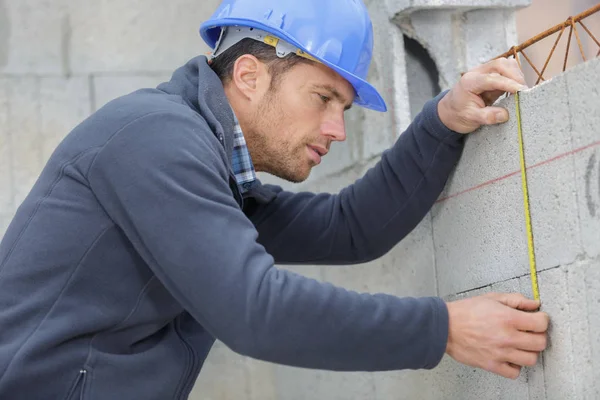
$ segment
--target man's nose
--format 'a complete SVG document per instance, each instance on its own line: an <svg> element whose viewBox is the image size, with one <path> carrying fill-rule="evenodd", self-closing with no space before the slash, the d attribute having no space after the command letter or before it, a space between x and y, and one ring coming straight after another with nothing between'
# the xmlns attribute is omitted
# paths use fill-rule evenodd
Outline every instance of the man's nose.
<svg viewBox="0 0 600 400"><path fill-rule="evenodd" d="M346 141L346 134L345 123L343 115L337 116L326 119L323 123L321 127L321 133L329 138L333 141Z"/></svg>

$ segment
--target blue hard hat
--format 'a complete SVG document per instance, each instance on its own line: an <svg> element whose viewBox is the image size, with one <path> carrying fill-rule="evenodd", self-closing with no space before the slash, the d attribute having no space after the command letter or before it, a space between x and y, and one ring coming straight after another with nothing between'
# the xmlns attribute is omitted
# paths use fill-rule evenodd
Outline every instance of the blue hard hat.
<svg viewBox="0 0 600 400"><path fill-rule="evenodd" d="M254 28L272 35L286 44L298 49L297 54L306 54L334 70L349 82L356 91L355 104L378 111L387 111L385 101L375 88L366 81L373 50L373 27L367 9L362 0L223 0L213 16L201 25L200 33L204 41L214 50L222 38L224 31L229 27L241 27ZM270 44L274 43L264 40Z"/></svg>

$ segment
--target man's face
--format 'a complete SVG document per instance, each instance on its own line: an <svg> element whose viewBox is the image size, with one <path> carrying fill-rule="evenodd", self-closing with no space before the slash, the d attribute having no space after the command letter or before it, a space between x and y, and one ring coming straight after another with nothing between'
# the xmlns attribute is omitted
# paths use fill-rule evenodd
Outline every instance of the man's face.
<svg viewBox="0 0 600 400"><path fill-rule="evenodd" d="M250 119L251 135L247 143L257 170L267 172L292 182L301 182L307 179L312 168L320 163L323 156L327 154L333 141L344 141L346 137L344 118L344 112L350 107L355 96L354 88L336 72L321 64L313 63L300 63L285 73L274 87L270 87L258 102Z"/></svg>

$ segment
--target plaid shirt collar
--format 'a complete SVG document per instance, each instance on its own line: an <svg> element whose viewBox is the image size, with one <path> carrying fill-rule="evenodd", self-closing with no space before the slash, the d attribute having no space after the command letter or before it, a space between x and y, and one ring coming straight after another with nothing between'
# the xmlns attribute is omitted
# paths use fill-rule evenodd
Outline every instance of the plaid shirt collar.
<svg viewBox="0 0 600 400"><path fill-rule="evenodd" d="M242 193L246 193L253 187L257 180L256 174L246 142L238 120L234 112L234 140L232 158L232 167L238 185Z"/></svg>

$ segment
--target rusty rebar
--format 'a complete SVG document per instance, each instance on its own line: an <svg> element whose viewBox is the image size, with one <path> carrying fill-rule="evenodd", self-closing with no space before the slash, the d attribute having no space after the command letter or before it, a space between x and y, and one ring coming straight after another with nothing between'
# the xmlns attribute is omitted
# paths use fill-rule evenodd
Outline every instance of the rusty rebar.
<svg viewBox="0 0 600 400"><path fill-rule="evenodd" d="M579 22L589 16L599 11L600 11L600 4L593 7L574 17L570 17L565 21L539 34L519 45L515 47L516 51L519 52L529 47L539 41L561 30L561 29L569 27L573 23ZM512 48L505 53L495 58L505 58L510 56L514 53Z"/></svg>
<svg viewBox="0 0 600 400"><path fill-rule="evenodd" d="M582 58L585 63L586 60L585 54L577 29L575 23L573 21L572 25L580 51Z"/></svg>
<svg viewBox="0 0 600 400"><path fill-rule="evenodd" d="M566 71L567 64L568 62L568 58L569 54L570 46L572 40L573 26L571 25L570 27L569 34L567 42L566 52L564 62L563 68L563 72Z"/></svg>
<svg viewBox="0 0 600 400"><path fill-rule="evenodd" d="M546 61L543 67L539 77L535 84L539 84L540 80L545 80L542 75L545 73L546 69L547 68L555 50L564 32L565 28L566 27L563 27L560 32L557 39L554 44Z"/></svg>
<svg viewBox="0 0 600 400"><path fill-rule="evenodd" d="M517 62L519 66L519 68L522 68L521 64L519 59L517 50L514 47L513 49L513 56Z"/></svg>
<svg viewBox="0 0 600 400"><path fill-rule="evenodd" d="M531 66L538 76L538 78L544 79L542 75L535 66L532 62L527 56L523 50L520 52L529 64Z"/></svg>
<svg viewBox="0 0 600 400"><path fill-rule="evenodd" d="M595 37L592 33L583 22L584 21L579 21L579 23L584 29L587 33L600 48L600 43Z"/></svg>

